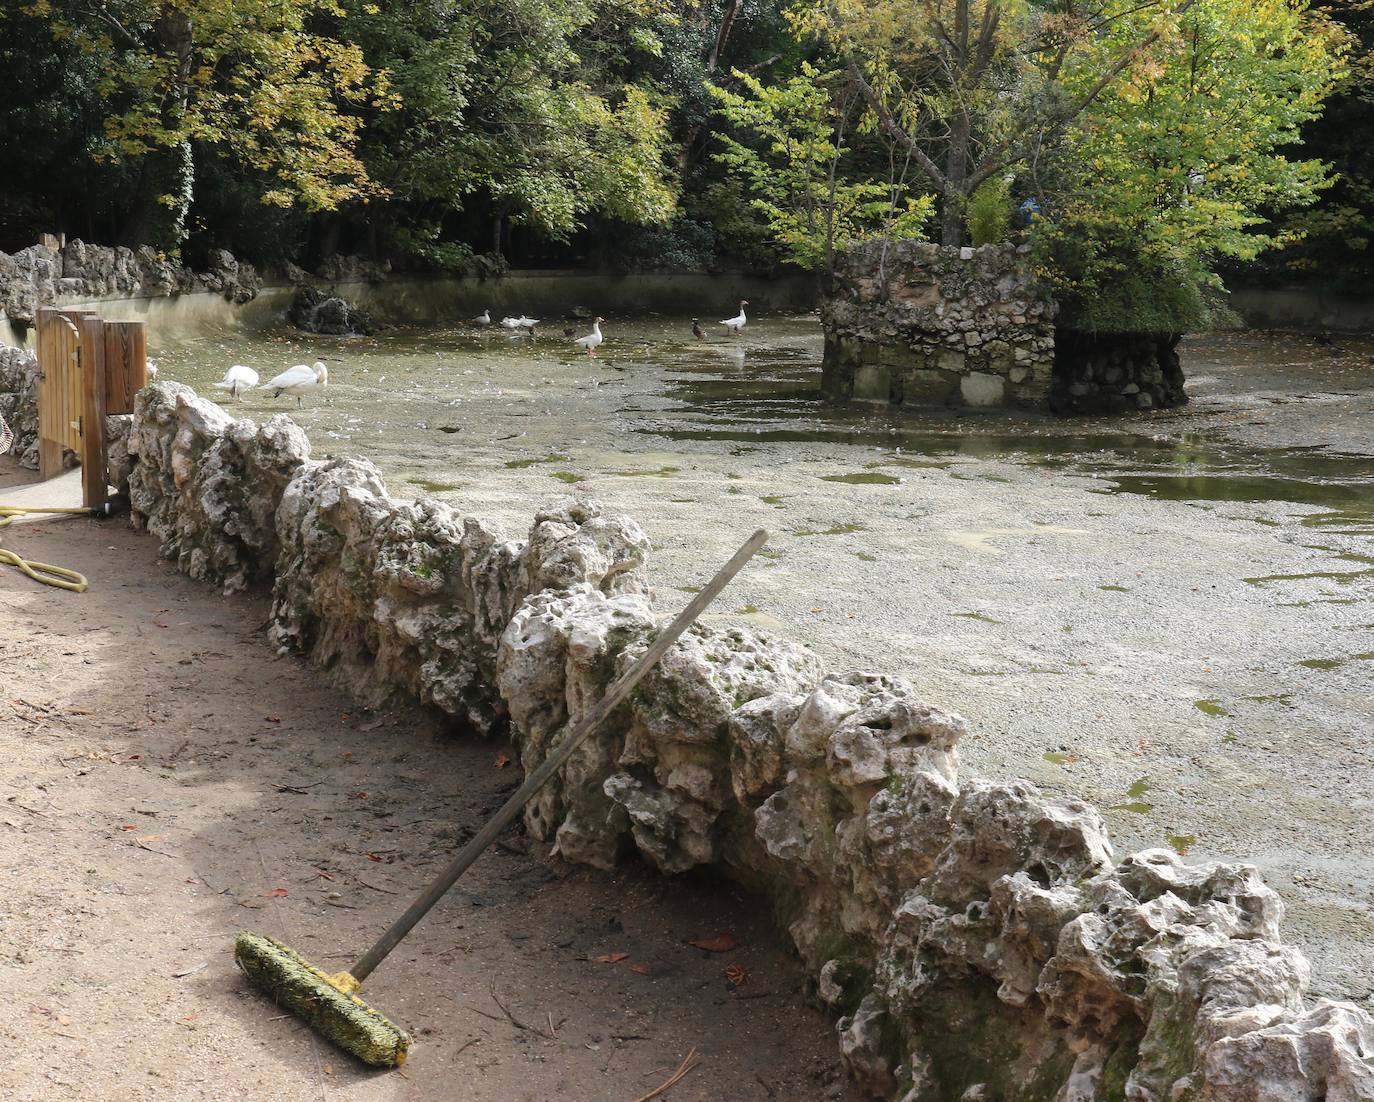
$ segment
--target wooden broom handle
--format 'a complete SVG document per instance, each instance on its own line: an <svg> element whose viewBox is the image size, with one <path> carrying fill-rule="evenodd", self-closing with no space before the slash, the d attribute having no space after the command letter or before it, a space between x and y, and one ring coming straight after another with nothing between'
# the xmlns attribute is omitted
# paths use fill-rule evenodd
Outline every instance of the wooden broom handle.
<svg viewBox="0 0 1374 1102"><path fill-rule="evenodd" d="M767 530L758 529L663 632L657 636L637 662L609 688L590 715L583 719L527 778L479 832L428 887L349 971L358 982L364 980L448 891L590 734L596 731L673 644L768 540Z"/></svg>

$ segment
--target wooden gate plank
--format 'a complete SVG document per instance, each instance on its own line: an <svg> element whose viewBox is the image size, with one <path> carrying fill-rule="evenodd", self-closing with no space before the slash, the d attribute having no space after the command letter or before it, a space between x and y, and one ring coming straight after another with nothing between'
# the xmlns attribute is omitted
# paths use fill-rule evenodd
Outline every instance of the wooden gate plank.
<svg viewBox="0 0 1374 1102"><path fill-rule="evenodd" d="M62 326L58 310L43 306L36 313L39 371L38 397L39 403L39 451L40 477L45 480L62 472L62 439L61 430L65 375L59 364L58 331Z"/></svg>
<svg viewBox="0 0 1374 1102"><path fill-rule="evenodd" d="M132 414L134 397L147 383L146 327L143 321L106 321L104 325L105 335L105 414Z"/></svg>
<svg viewBox="0 0 1374 1102"><path fill-rule="evenodd" d="M81 419L81 448L83 505L89 508L103 505L108 495L105 432L106 385L105 362L106 341L103 321L97 315L83 317L80 322L82 414Z"/></svg>

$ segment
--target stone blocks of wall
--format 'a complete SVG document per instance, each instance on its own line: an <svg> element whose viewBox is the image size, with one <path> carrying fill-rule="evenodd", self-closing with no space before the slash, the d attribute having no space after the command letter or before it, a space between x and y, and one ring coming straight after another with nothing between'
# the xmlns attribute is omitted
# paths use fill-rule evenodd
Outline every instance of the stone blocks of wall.
<svg viewBox="0 0 1374 1102"><path fill-rule="evenodd" d="M1063 414L1103 413L1114 414L1180 406L1189 402L1177 348L1181 334L1127 333L1097 334L1059 330L1053 386L1049 396L1050 410Z"/></svg>
<svg viewBox="0 0 1374 1102"><path fill-rule="evenodd" d="M842 253L820 312L825 332L824 388L836 398L922 405L1043 407L1048 399L1054 360L1054 305L1034 275L1026 249L1012 244L961 249L914 241L874 241Z"/></svg>
<svg viewBox="0 0 1374 1102"><path fill-rule="evenodd" d="M832 673L807 649L759 631L694 626L525 810L526 827L568 859L605 867L634 850L669 875L712 865L760 894L778 917L813 979L816 996L835 1010L839 1048L869 1095L911 1102L1248 1102L1308 1098L1374 1102L1374 1020L1353 1004L1307 1000L1308 966L1280 937L1281 902L1250 865L1184 862L1170 850L1150 850L1115 861L1100 813L1080 800L1046 796L1026 782L995 784L958 777L958 746L970 733L962 718L923 701L907 680L867 671ZM182 386L162 382L140 393L129 437L134 521L147 524L182 568L223 585L272 584L271 638L307 656L368 700L399 692L426 700L480 733L508 729L527 771L541 763L568 727L586 715L662 626L644 582L648 542L634 521L568 498L537 514L526 539L512 539L440 502L391 500L377 468L363 459L313 460L290 420L235 421Z"/></svg>
<svg viewBox="0 0 1374 1102"><path fill-rule="evenodd" d="M211 250L206 270L196 272L146 246L137 249L92 245L74 239L58 251L39 244L12 254L0 253L0 318L31 326L40 306L114 298L161 297L198 292L214 292L237 304L253 299L262 285L253 266L239 261L225 250Z"/></svg>
<svg viewBox="0 0 1374 1102"><path fill-rule="evenodd" d="M10 450L22 466L35 471L38 467L38 431L39 427L37 394L38 376L37 358L33 353L0 344L0 413L15 435Z"/></svg>

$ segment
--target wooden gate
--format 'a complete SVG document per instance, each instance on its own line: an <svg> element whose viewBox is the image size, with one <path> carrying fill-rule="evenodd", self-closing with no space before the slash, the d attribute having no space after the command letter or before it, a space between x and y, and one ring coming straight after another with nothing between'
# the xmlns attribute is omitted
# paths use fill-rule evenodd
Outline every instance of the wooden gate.
<svg viewBox="0 0 1374 1102"><path fill-rule="evenodd" d="M39 436L40 477L46 479L62 472L64 451L75 452L82 465L83 504L89 508L103 504L108 494L105 430L105 415L132 412L133 395L147 382L146 341L143 322L107 322L91 311L41 308L37 313Z"/></svg>

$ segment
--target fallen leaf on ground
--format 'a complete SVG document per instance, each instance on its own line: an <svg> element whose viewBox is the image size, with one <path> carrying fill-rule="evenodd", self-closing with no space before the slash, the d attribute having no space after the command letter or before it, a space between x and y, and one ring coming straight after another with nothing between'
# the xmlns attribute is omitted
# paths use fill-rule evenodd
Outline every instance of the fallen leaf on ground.
<svg viewBox="0 0 1374 1102"><path fill-rule="evenodd" d="M495 760L494 764L496 768L503 768L510 763L510 759L505 754L499 754Z"/></svg>
<svg viewBox="0 0 1374 1102"><path fill-rule="evenodd" d="M617 963L628 958L629 954L626 952L612 952L596 956L594 960L601 963Z"/></svg>
<svg viewBox="0 0 1374 1102"><path fill-rule="evenodd" d="M748 974L746 970L742 965L736 964L732 964L726 968L724 974L726 978L732 985L737 986L744 984L748 978Z"/></svg>
<svg viewBox="0 0 1374 1102"><path fill-rule="evenodd" d="M285 897L289 895L288 889L284 887L278 887L262 894L268 897Z"/></svg>
<svg viewBox="0 0 1374 1102"><path fill-rule="evenodd" d="M368 799L369 793L366 791L359 791L350 793L350 798L363 799Z"/></svg>
<svg viewBox="0 0 1374 1102"><path fill-rule="evenodd" d="M319 877L332 881L336 878L332 873L325 870L317 868L313 868Z"/></svg>
<svg viewBox="0 0 1374 1102"><path fill-rule="evenodd" d="M126 832L136 830L139 824L129 823L121 825L120 830Z"/></svg>
<svg viewBox="0 0 1374 1102"><path fill-rule="evenodd" d="M740 941L728 932L722 932L712 937L706 937L687 940L686 944L713 953L722 953L731 951L740 945Z"/></svg>
<svg viewBox="0 0 1374 1102"><path fill-rule="evenodd" d="M382 862L384 859L380 856L374 853L369 852L365 854L368 859L375 862Z"/></svg>
<svg viewBox="0 0 1374 1102"><path fill-rule="evenodd" d="M263 718L267 722L276 723L280 723L281 721L280 717L276 715L268 715Z"/></svg>
<svg viewBox="0 0 1374 1102"><path fill-rule="evenodd" d="M641 964L629 964L629 970L641 975L650 975L650 969L648 966Z"/></svg>

